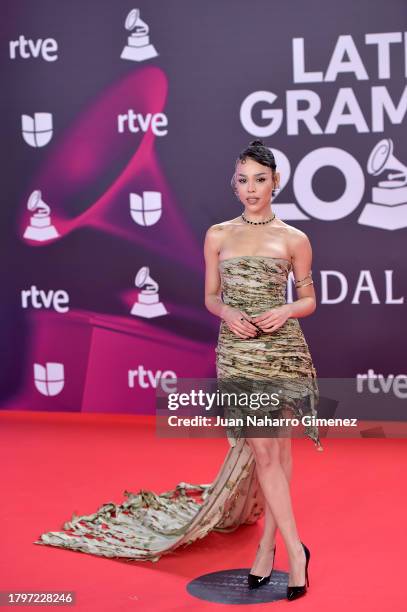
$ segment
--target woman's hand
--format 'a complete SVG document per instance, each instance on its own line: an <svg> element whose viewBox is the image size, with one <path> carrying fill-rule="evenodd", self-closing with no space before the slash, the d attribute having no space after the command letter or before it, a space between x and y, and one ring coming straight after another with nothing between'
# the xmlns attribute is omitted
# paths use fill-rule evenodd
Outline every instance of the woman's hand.
<svg viewBox="0 0 407 612"><path fill-rule="evenodd" d="M241 338L257 337L258 330L251 322L251 317L245 312L231 306L227 306L222 314L222 318L230 330L236 335Z"/></svg>
<svg viewBox="0 0 407 612"><path fill-rule="evenodd" d="M289 304L285 304L271 309L259 315L252 317L252 321L265 332L273 332L282 326L290 316L290 312L291 308Z"/></svg>

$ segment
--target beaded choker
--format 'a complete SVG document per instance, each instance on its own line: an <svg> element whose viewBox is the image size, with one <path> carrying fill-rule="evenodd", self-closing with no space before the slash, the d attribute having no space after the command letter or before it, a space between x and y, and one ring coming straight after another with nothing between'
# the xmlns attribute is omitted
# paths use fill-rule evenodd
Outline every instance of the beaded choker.
<svg viewBox="0 0 407 612"><path fill-rule="evenodd" d="M247 224L258 225L267 224L274 220L275 216L276 216L274 212L274 214L271 218L265 221L253 222L255 221L249 221L249 220L245 218L244 213L242 213L241 216L244 222L249 223Z"/></svg>

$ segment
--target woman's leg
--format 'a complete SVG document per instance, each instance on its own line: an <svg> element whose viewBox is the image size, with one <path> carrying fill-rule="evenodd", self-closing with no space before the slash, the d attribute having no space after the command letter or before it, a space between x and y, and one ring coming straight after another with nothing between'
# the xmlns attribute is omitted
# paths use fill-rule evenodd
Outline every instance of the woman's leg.
<svg viewBox="0 0 407 612"><path fill-rule="evenodd" d="M263 533L259 543L259 547L256 551L256 556L251 569L251 573L260 576L264 576L269 575L272 566L274 562L273 555L277 525L269 504L265 499L265 516ZM288 483L291 481L292 467L291 438L284 438L280 440L280 459L282 467Z"/></svg>
<svg viewBox="0 0 407 612"><path fill-rule="evenodd" d="M277 527L277 524L271 510L269 503L266 501L264 529L262 537L260 541L261 544L273 548L275 540L275 536ZM280 462L288 482L289 484L291 481L292 467L291 438L287 438L280 440Z"/></svg>
<svg viewBox="0 0 407 612"><path fill-rule="evenodd" d="M247 442L250 446L254 454L256 462L256 469L260 485L275 521L276 525L279 529L285 543L290 563L290 573L288 586L303 585L305 581L305 554L297 530L292 507L288 480L283 469L281 459L281 448L284 444L284 439L276 438L254 438L247 438Z"/></svg>

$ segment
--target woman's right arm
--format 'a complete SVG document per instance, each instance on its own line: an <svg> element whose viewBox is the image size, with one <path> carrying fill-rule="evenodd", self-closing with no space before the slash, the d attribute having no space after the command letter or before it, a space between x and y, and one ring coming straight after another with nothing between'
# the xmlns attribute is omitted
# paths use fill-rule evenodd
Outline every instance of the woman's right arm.
<svg viewBox="0 0 407 612"><path fill-rule="evenodd" d="M230 307L223 302L221 296L221 280L218 267L219 263L219 254L221 243L222 230L219 226L213 225L207 230L204 243L205 271L205 306L211 313L221 318L224 318L225 313Z"/></svg>
<svg viewBox="0 0 407 612"><path fill-rule="evenodd" d="M204 252L206 268L205 275L205 306L211 313L223 319L231 331L241 338L253 337L257 335L258 330L250 321L250 317L245 312L224 303L221 296L221 279L218 267L223 228L213 224L207 231L204 244Z"/></svg>

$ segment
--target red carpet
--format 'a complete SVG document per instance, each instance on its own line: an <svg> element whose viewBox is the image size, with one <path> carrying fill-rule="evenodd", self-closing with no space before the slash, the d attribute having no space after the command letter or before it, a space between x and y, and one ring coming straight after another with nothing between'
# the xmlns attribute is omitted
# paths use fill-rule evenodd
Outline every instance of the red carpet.
<svg viewBox="0 0 407 612"><path fill-rule="evenodd" d="M162 491L172 488L180 481L207 483L213 480L228 449L227 440L168 440L155 438L153 418L145 417L54 413L4 412L0 413L2 564L0 575L0 591L76 591L77 604L73 609L90 611L171 610L181 609L200 610L232 609L237 607L198 600L186 591L186 584L199 575L231 568L250 568L263 525L245 526L230 534L212 533L206 538L163 558L156 563L118 561L31 543L44 531L59 530L72 513L90 513L106 501L122 501L124 489L137 491L141 488ZM396 612L406 611L405 570L405 553L407 542L405 473L407 465L407 445L404 439L323 439L324 452L317 452L306 438L293 440L294 467L292 486L293 501L301 537L311 550L309 593L297 602L279 602L240 607L255 609L286 609L287 604L295 610L381 612L386 608ZM276 569L288 571L287 556L279 534L277 540Z"/></svg>

